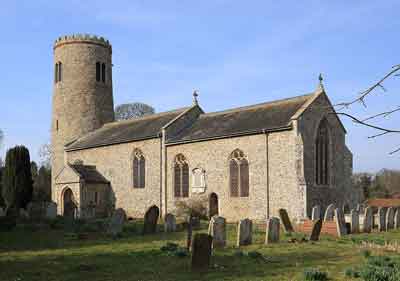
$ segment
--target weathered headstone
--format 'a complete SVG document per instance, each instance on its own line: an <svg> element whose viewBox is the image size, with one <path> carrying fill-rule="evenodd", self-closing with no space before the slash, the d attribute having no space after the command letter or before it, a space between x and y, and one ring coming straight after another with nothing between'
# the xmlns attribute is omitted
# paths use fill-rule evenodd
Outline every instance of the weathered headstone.
<svg viewBox="0 0 400 281"><path fill-rule="evenodd" d="M212 236L202 233L195 235L194 240L192 244L192 260L191 262L192 270L198 271L201 270L205 270L209 268L212 249L212 240L213 240Z"/></svg>
<svg viewBox="0 0 400 281"><path fill-rule="evenodd" d="M48 202L47 205L46 212L45 214L46 218L53 219L57 217L57 204L53 202Z"/></svg>
<svg viewBox="0 0 400 281"><path fill-rule="evenodd" d="M371 207L366 207L365 210L365 212L363 224L363 232L368 233L370 233L373 227L373 211Z"/></svg>
<svg viewBox="0 0 400 281"><path fill-rule="evenodd" d="M286 209L279 209L279 215L280 219L282 222L285 232L290 233L294 231Z"/></svg>
<svg viewBox="0 0 400 281"><path fill-rule="evenodd" d="M351 220L350 223L350 233L354 234L355 233L359 233L360 230L359 225L359 211L356 210L356 209L352 209L354 210L351 210L350 215Z"/></svg>
<svg viewBox="0 0 400 281"><path fill-rule="evenodd" d="M108 226L107 233L113 236L115 236L119 234L123 231L123 228L126 216L125 211L122 209L120 208L116 210L115 211L110 219Z"/></svg>
<svg viewBox="0 0 400 281"><path fill-rule="evenodd" d="M4 217L5 215L5 211L3 210L4 209L0 207L0 217Z"/></svg>
<svg viewBox="0 0 400 281"><path fill-rule="evenodd" d="M166 215L165 218L164 228L165 232L175 232L176 230L176 219L174 215L169 213L169 214Z"/></svg>
<svg viewBox="0 0 400 281"><path fill-rule="evenodd" d="M394 219L394 227L395 229L399 229L400 227L400 208L396 208Z"/></svg>
<svg viewBox="0 0 400 281"><path fill-rule="evenodd" d="M309 240L312 241L318 241L319 239L322 227L322 224L323 222L321 218L317 220L313 220L313 224L312 229Z"/></svg>
<svg viewBox="0 0 400 281"><path fill-rule="evenodd" d="M24 219L29 219L30 217L29 212L24 209L21 208L19 211L19 216Z"/></svg>
<svg viewBox="0 0 400 281"><path fill-rule="evenodd" d="M266 244L279 242L280 232L280 221L279 219L275 217L272 217L267 220L266 238L265 243Z"/></svg>
<svg viewBox="0 0 400 281"><path fill-rule="evenodd" d="M387 209L383 207L380 207L378 210L378 229L380 232L385 231L386 231L386 213Z"/></svg>
<svg viewBox="0 0 400 281"><path fill-rule="evenodd" d="M216 215L211 218L209 225L208 234L212 236L212 247L215 248L225 247L226 243L226 223L225 218L224 218L220 216Z"/></svg>
<svg viewBox="0 0 400 281"><path fill-rule="evenodd" d="M317 206L314 206L312 210L312 214L311 218L314 222L314 220L319 220L321 217L321 207L319 205L315 205Z"/></svg>
<svg viewBox="0 0 400 281"><path fill-rule="evenodd" d="M250 245L252 242L252 221L249 219L244 219L239 221L238 226L237 241L237 245L238 247L244 245Z"/></svg>
<svg viewBox="0 0 400 281"><path fill-rule="evenodd" d="M362 210L361 209L361 205L359 204L357 204L355 210L360 213Z"/></svg>
<svg viewBox="0 0 400 281"><path fill-rule="evenodd" d="M387 210L386 217L386 230L388 231L394 228L394 219L395 211L393 207L389 207Z"/></svg>
<svg viewBox="0 0 400 281"><path fill-rule="evenodd" d="M335 218L337 229L338 238L339 237L341 237L347 234L345 218L343 212L340 208L336 208L335 211Z"/></svg>
<svg viewBox="0 0 400 281"><path fill-rule="evenodd" d="M144 219L144 223L143 234L148 234L155 233L157 229L157 224L159 216L159 209L157 206L153 206L149 208L145 214Z"/></svg>
<svg viewBox="0 0 400 281"><path fill-rule="evenodd" d="M329 204L325 212L324 221L334 220L333 219L334 215L335 205L333 204Z"/></svg>

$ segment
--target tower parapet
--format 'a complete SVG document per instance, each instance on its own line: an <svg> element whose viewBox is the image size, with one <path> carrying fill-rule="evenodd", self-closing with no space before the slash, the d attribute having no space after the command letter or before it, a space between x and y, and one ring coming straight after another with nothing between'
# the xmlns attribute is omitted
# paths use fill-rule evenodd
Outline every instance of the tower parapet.
<svg viewBox="0 0 400 281"><path fill-rule="evenodd" d="M55 49L60 46L68 44L81 43L93 44L102 46L107 48L111 51L112 51L112 47L109 41L103 37L90 34L73 34L71 35L61 36L56 39L54 43L54 49Z"/></svg>

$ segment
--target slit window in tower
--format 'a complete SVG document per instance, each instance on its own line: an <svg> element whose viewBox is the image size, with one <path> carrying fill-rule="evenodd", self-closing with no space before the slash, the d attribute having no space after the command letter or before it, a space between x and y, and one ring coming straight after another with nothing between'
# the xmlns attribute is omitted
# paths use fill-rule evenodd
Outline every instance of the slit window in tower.
<svg viewBox="0 0 400 281"><path fill-rule="evenodd" d="M105 80L106 74L106 68L104 63L102 63L102 71L101 69L102 77L102 82L105 83L105 82L106 78Z"/></svg>
<svg viewBox="0 0 400 281"><path fill-rule="evenodd" d="M98 62L96 62L96 81L98 81L99 83L100 79L100 63Z"/></svg>

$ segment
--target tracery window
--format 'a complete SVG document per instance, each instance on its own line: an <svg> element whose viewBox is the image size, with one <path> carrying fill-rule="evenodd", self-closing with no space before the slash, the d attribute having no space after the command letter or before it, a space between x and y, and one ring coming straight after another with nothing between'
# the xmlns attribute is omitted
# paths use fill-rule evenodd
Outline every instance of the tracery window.
<svg viewBox="0 0 400 281"><path fill-rule="evenodd" d="M179 154L175 157L174 164L174 193L175 197L188 197L189 195L189 167L185 157L181 154Z"/></svg>
<svg viewBox="0 0 400 281"><path fill-rule="evenodd" d="M231 197L249 197L249 166L248 161L242 150L237 149L231 153L229 161L229 181L230 193Z"/></svg>
<svg viewBox="0 0 400 281"><path fill-rule="evenodd" d="M329 173L330 175L329 166L330 155L329 146L329 129L327 120L324 118L320 123L318 129L315 144L315 168L316 184L321 185L327 185L329 182Z"/></svg>
<svg viewBox="0 0 400 281"><path fill-rule="evenodd" d="M133 187L136 188L144 188L145 186L145 159L143 153L139 150L138 149L134 151L133 156Z"/></svg>

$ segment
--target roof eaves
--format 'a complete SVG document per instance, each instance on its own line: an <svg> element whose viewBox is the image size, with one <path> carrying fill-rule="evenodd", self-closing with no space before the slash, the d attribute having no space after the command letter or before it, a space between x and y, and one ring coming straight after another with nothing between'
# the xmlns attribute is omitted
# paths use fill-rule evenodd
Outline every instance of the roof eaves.
<svg viewBox="0 0 400 281"><path fill-rule="evenodd" d="M204 112L200 106L198 105L193 105L182 112L177 116L171 120L160 129L163 130L164 130L174 123L174 122L180 118L188 112L194 109L195 108L199 108L202 113L204 113Z"/></svg>

